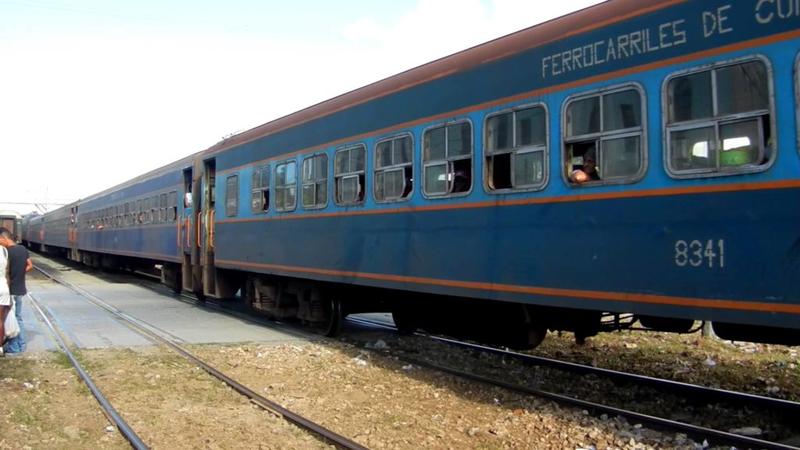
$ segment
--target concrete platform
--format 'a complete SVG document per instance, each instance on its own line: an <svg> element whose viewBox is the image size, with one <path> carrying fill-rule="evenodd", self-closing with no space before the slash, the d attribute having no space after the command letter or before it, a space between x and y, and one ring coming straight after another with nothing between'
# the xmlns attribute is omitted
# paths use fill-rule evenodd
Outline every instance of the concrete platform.
<svg viewBox="0 0 800 450"><path fill-rule="evenodd" d="M73 270L60 273L65 280L77 285L128 315L159 329L186 343L198 344L215 343L281 343L305 340L301 337L262 325L256 324L205 308L189 304L129 282L111 282L87 272ZM150 341L132 330L109 313L67 288L40 277L30 277L27 285L32 296L55 317L57 325L79 348L130 347L152 345ZM55 349L57 346L45 324L40 319L28 300L23 307L23 323L29 352Z"/></svg>

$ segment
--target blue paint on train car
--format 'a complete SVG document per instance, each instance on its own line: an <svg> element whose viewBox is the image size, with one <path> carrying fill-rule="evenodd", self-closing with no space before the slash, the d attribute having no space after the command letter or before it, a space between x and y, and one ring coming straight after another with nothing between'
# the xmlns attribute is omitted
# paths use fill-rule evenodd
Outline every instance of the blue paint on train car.
<svg viewBox="0 0 800 450"><path fill-rule="evenodd" d="M81 203L79 218L78 246L81 250L160 260L178 261L177 224L173 222L162 224L138 224L119 227L87 228L84 221L87 215L98 210L153 196L175 191L178 198L182 197L182 170L171 170L169 171L107 193L101 196ZM177 216L182 213L182 204L178 201Z"/></svg>
<svg viewBox="0 0 800 450"><path fill-rule="evenodd" d="M723 193L493 208L484 208L303 220L218 224L217 259L227 261L239 261L291 267L313 278L317 269L339 272L336 281L364 283L346 272L380 275L384 287L398 287L389 277L401 276L517 286L639 293L714 299L795 303L800 296L800 289L794 282L798 267L797 255L792 256L800 215L789 207L776 213L774 204L798 204L800 192L794 188L777 190ZM471 296L509 299L501 292L473 290ZM687 242L686 254L681 256L675 246L681 241ZM636 309L631 302L621 303L622 311ZM428 290L424 283L405 287L415 290ZM752 261L772 261L769 265L752 267ZM263 267L266 272L282 272L280 268Z"/></svg>
<svg viewBox="0 0 800 450"><path fill-rule="evenodd" d="M695 180L674 180L664 171L663 159L662 82L670 74L722 60L727 61L755 55L764 55L772 68L775 92L793 92L793 57L797 54L795 41L751 49L747 49L720 56L686 62L682 64L549 94L545 97L529 98L460 116L469 118L473 124L474 143L473 162L473 189L468 198L425 199L421 193L422 163L419 149L424 129L437 122L423 124L409 130L412 134L416 151L414 165L415 191L409 202L391 203L374 202L371 188L364 205L350 206L339 206L330 201L322 212L338 212L356 209L390 209L406 205L419 206L436 202L456 203L474 201L488 201L549 195L580 195L587 191L617 192L671 186L726 184L735 179L758 181L769 179L796 179L800 165L795 148L797 132L794 120L794 103L790 101L775 102L776 116L783 119L777 130L778 163L762 174L751 174ZM647 111L647 142L646 149L648 164L644 179L634 184L598 186L584 189L577 189L567 184L561 177L564 163L561 148L561 109L567 97L603 87L628 84L635 83L645 87ZM483 127L485 116L495 111L543 100L549 109L550 151L549 182L542 192L488 193L482 185L483 163ZM266 214L254 214L248 209L253 167L244 166L237 171L240 175L240 199L239 218L273 217L306 213L299 203L295 212L278 212L273 208ZM373 186L374 143L383 136L359 140L367 145L366 186ZM229 163L229 151L217 155L218 165ZM328 147L326 152L332 167L336 147ZM334 185L332 170L328 180L328 191L333 193ZM225 212L218 208L216 220L226 220ZM221 183L218 187L219 199L224 194ZM300 167L304 156L294 158ZM266 155L262 155L253 161L261 161Z"/></svg>
<svg viewBox="0 0 800 450"><path fill-rule="evenodd" d="M181 170L173 170L150 179L144 180L131 185L127 185L117 190L112 191L104 195L84 201L81 205L82 212L85 212L118 204L118 203L148 196L172 190L181 188L182 174Z"/></svg>

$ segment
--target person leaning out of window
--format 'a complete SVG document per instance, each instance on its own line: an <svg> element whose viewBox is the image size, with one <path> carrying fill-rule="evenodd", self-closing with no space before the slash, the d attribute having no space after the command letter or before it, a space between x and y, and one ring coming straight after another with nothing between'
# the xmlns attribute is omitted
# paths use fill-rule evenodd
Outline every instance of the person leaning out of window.
<svg viewBox="0 0 800 450"><path fill-rule="evenodd" d="M569 178L570 182L580 184L592 181L596 181L601 180L597 170L595 152L591 150L584 153L582 167L574 170L570 173Z"/></svg>

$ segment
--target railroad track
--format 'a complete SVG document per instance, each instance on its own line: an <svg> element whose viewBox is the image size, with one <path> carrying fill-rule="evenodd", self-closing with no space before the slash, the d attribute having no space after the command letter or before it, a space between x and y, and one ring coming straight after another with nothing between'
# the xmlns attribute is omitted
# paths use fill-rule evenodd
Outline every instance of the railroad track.
<svg viewBox="0 0 800 450"><path fill-rule="evenodd" d="M50 331L61 349L77 372L79 377L84 383L98 402L106 415L109 419L134 449L140 450L149 448L122 417L96 385L93 380L85 369L79 362L70 348L63 335L53 323L51 315L42 308L35 296L31 294L28 297L37 312Z"/></svg>
<svg viewBox="0 0 800 450"><path fill-rule="evenodd" d="M147 339L163 345L182 356L212 376L223 382L258 406L313 434L323 441L334 445L339 448L351 450L367 450L364 446L282 406L274 401L268 399L226 375L221 371L205 362L182 346L167 332L128 315L87 291L47 271L37 262L35 269L46 277L68 288L93 304L105 310L127 326ZM102 394L69 349L69 347L43 309L34 300L34 305L57 340L60 346L108 415L132 446L137 449L144 449L148 448Z"/></svg>
<svg viewBox="0 0 800 450"><path fill-rule="evenodd" d="M644 386L667 393L691 396L692 401L724 403L748 407L756 406L764 410L779 411L789 417L800 417L800 403L745 393L719 389L589 366L519 353L422 333L414 333L420 337L463 349L515 360L527 366L543 366L583 375L589 374L615 381ZM406 362L486 384L505 388L520 393L548 399L570 406L592 411L596 414L618 415L639 423L645 423L654 428L684 433L700 441L706 440L717 445L731 445L739 448L796 449L800 447L751 437L638 412L539 389L532 388L430 362L420 358L391 354ZM362 318L348 317L347 322L371 328L397 333L397 329L389 324Z"/></svg>
<svg viewBox="0 0 800 450"><path fill-rule="evenodd" d="M800 410L800 404L785 400L661 379L528 355L421 333L416 335L463 349L515 360L529 366L541 366L582 375L592 375L614 381L644 386L662 391L691 397L693 401L718 402L780 411L790 417L796 417ZM429 362L418 358L399 356L405 362L477 382L500 387L518 393L548 399L564 405L592 411L597 415L621 416L633 422L646 424L655 429L683 433L700 442L704 440L717 445L731 445L740 448L796 449L800 447L732 433L639 412L544 390L527 387ZM174 298L237 317L255 323L277 326L286 331L308 336L293 326L253 316L242 311L233 310L214 300L199 301L189 294L174 295L161 285L154 283L150 288L164 294L171 294ZM396 333L397 329L386 323L373 321L361 318L349 317L346 322L359 326Z"/></svg>

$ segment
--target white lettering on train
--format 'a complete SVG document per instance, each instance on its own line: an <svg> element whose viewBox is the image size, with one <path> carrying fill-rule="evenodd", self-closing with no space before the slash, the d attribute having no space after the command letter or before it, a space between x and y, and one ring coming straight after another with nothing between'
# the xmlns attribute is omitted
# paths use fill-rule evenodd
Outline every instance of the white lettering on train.
<svg viewBox="0 0 800 450"><path fill-rule="evenodd" d="M726 23L728 19L728 12L731 8L730 4L720 7L713 11L705 11L702 13L703 31L703 35L707 38L715 34L724 34L733 31Z"/></svg>
<svg viewBox="0 0 800 450"><path fill-rule="evenodd" d="M674 242L674 261L677 267L697 267L706 266L710 269L718 268L725 269L725 239L719 239L717 240L709 239L707 241L695 240L679 240Z"/></svg>
<svg viewBox="0 0 800 450"><path fill-rule="evenodd" d="M800 0L758 0L755 7L755 18L758 23L763 25L768 24L777 18L783 20L800 17Z"/></svg>
<svg viewBox="0 0 800 450"><path fill-rule="evenodd" d="M681 19L675 21L664 23L652 29L644 29L635 31L604 40L598 41L547 56L542 59L542 77L545 78L562 75L576 70L589 68L599 65L640 55L654 52L667 48L684 44L688 41L684 28L685 20Z"/></svg>

